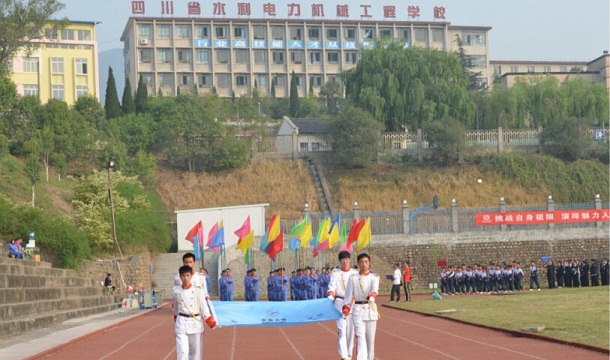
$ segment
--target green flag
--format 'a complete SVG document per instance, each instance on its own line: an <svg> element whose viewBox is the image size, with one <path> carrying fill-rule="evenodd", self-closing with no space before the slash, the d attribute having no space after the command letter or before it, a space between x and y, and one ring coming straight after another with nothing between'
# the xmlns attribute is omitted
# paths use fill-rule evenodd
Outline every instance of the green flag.
<svg viewBox="0 0 610 360"><path fill-rule="evenodd" d="M347 231L345 222L341 225L340 238L339 242L341 245L345 243L346 243L347 239Z"/></svg>
<svg viewBox="0 0 610 360"><path fill-rule="evenodd" d="M244 262L245 264L249 264L250 253L250 249L248 249L245 253L244 258Z"/></svg>
<svg viewBox="0 0 610 360"><path fill-rule="evenodd" d="M290 234L290 238L299 239L300 239L302 232L306 222L306 221L305 217L300 223L296 224L295 225L292 229Z"/></svg>

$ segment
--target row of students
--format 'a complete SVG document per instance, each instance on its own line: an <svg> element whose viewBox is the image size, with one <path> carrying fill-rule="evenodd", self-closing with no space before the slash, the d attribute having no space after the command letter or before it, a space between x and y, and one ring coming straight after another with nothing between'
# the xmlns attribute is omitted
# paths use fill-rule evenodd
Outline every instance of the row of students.
<svg viewBox="0 0 610 360"><path fill-rule="evenodd" d="M330 268L324 268L320 271L316 271L314 267L307 267L303 269L297 269L292 275L290 279L291 300L305 300L321 298L325 297L326 292L327 293L330 281Z"/></svg>
<svg viewBox="0 0 610 360"><path fill-rule="evenodd" d="M267 279L267 296L269 301L287 301L288 287L288 278L285 273L285 268L281 268L272 271L271 270Z"/></svg>
<svg viewBox="0 0 610 360"><path fill-rule="evenodd" d="M610 275L608 259L604 258L599 266L596 259L591 259L591 263L586 259L581 262L576 260L567 260L563 262L559 261L556 266L551 259L547 267L547 278L549 288L576 287L600 286L600 281L602 286L610 285L609 277Z"/></svg>

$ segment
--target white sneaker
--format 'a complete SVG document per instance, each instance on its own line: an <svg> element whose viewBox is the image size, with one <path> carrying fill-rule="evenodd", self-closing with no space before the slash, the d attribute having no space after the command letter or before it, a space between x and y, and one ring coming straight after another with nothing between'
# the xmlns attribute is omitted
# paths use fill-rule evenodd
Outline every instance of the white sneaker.
<svg viewBox="0 0 610 360"><path fill-rule="evenodd" d="M533 289L531 289L528 291L533 291Z"/></svg>

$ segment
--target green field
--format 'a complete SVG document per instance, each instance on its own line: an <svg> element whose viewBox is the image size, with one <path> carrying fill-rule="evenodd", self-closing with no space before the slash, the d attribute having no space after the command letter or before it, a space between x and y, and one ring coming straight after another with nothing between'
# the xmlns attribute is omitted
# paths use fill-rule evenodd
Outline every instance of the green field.
<svg viewBox="0 0 610 360"><path fill-rule="evenodd" d="M457 309L463 312L452 313L444 316L494 327L516 330L531 326L544 326L545 330L540 335L607 348L610 348L609 333L609 287L590 287L576 289L563 289L536 291L526 291L512 295L466 295L444 296L442 300L421 300L408 303L402 302L387 305L428 313L433 313L438 310Z"/></svg>

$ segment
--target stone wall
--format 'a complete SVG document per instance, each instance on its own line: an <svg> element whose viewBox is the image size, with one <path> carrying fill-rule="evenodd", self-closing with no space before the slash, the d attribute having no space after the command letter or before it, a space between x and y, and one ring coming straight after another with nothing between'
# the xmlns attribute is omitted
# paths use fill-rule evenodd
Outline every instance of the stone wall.
<svg viewBox="0 0 610 360"><path fill-rule="evenodd" d="M79 270L81 276L94 279L100 282L104 281L107 273L111 273L113 278L113 284L117 285L118 294L125 295L127 290L123 287L123 280L126 286L132 285L136 290L143 286L147 289L151 289L151 277L148 268L148 264L152 262L152 256L149 252L138 255L117 260L119 261L111 260L84 261Z"/></svg>
<svg viewBox="0 0 610 360"><path fill-rule="evenodd" d="M554 260L576 259L580 260L594 258L601 259L608 256L610 235L608 225L598 228L572 228L525 230L421 234L373 236L371 245L367 250L371 256L372 268L381 278L381 292L390 292L391 280L387 280L385 276L393 274L393 263L405 260L410 261L412 274L412 286L416 289L427 289L430 282L438 282L440 271L436 265L439 259L447 260L447 264L462 265L483 264L518 261L526 271L526 281L529 276L529 263L533 258L538 263L541 285L546 283L546 272L540 260L542 256L548 256ZM230 251L227 255L227 260L235 278L235 297L243 296L243 280L246 270L241 251ZM286 247L278 256L276 267L285 267L289 276L292 269L311 265L311 254L300 254L296 256ZM256 249L254 253L254 264L260 278L261 295L266 293L266 278L272 266L268 257ZM314 266L318 268L325 266L336 266L338 250L327 250L324 255L324 261L321 255L314 259ZM352 264L356 264L355 253L352 258Z"/></svg>

